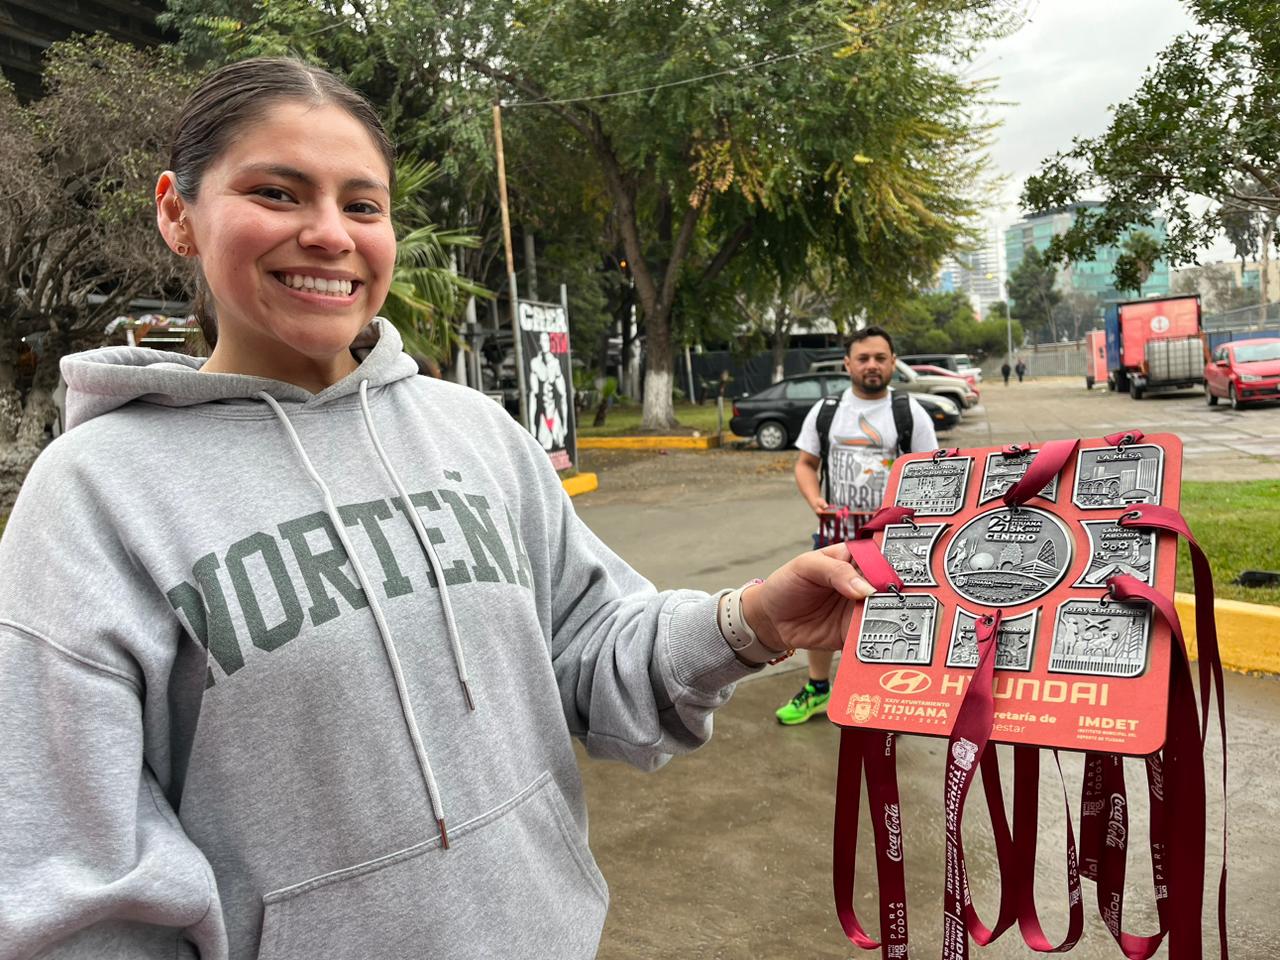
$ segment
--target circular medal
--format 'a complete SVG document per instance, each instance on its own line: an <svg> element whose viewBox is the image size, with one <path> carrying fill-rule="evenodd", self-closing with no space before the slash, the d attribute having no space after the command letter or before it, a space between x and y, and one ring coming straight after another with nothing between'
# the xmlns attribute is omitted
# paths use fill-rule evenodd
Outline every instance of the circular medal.
<svg viewBox="0 0 1280 960"><path fill-rule="evenodd" d="M976 603L1003 606L1017 605L1044 595L1063 578L1071 562L1071 537L1066 527L1056 516L1034 508L1022 507L1015 510L1002 508L979 515L963 526L948 546L945 558L945 576L959 595Z"/></svg>

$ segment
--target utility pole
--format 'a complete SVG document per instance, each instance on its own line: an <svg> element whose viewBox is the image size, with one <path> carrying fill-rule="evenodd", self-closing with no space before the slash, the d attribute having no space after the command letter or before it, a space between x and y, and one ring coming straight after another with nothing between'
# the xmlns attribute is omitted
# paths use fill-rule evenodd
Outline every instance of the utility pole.
<svg viewBox="0 0 1280 960"><path fill-rule="evenodd" d="M526 429L531 429L526 393L527 389L519 321L518 296L514 260L506 178L500 102L493 104L493 116L500 204L508 282L508 287L515 359L517 373L519 417Z"/></svg>

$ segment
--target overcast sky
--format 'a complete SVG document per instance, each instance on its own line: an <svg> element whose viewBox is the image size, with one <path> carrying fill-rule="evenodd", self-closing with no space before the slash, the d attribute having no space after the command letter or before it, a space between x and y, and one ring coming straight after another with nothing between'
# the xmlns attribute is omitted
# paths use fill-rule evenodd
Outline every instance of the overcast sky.
<svg viewBox="0 0 1280 960"><path fill-rule="evenodd" d="M1017 33L994 43L973 65L972 76L996 78L995 98L1010 104L992 109L992 118L1002 121L991 150L994 168L1009 177L1006 186L985 205L987 218L1002 231L1023 216L1017 205L1023 182L1052 152L1069 147L1073 137L1104 133L1111 117L1110 107L1131 97L1147 67L1174 36L1192 26L1192 20L1176 0L1025 0L1029 21Z"/></svg>

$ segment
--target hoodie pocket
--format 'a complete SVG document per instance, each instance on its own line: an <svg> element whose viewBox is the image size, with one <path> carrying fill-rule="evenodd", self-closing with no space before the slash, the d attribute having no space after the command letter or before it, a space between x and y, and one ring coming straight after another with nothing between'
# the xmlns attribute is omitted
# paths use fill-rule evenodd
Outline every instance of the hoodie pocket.
<svg viewBox="0 0 1280 960"><path fill-rule="evenodd" d="M431 960L547 956L566 959L594 957L607 906L607 888L551 775L545 773L506 804L450 832L450 847L445 851L436 839L391 855L267 894L258 958L264 960L350 960L355 957L382 960Z"/></svg>

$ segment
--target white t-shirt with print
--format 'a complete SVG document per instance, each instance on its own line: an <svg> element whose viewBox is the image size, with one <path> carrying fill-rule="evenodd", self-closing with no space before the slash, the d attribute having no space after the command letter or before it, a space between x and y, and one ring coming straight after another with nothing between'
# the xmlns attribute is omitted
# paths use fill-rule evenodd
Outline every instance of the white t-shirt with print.
<svg viewBox="0 0 1280 960"><path fill-rule="evenodd" d="M858 512L873 512L881 506L890 466L897 453L897 430L893 418L890 393L881 399L869 400L856 397L850 387L842 395L831 424L828 442L828 472L824 498L833 506L844 506ZM929 415L913 397L909 399L913 422L911 453L938 449L936 435ZM807 414L796 444L797 448L817 457L821 455L816 419L823 401L819 401Z"/></svg>

